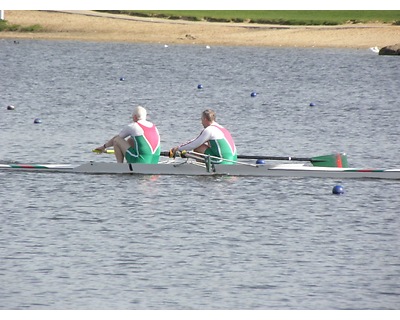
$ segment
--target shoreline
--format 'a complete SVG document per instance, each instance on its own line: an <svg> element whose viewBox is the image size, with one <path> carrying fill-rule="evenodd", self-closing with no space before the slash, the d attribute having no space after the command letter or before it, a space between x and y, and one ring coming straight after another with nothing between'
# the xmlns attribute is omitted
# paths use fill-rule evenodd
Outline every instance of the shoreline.
<svg viewBox="0 0 400 320"><path fill-rule="evenodd" d="M333 26L295 26L273 25L261 25L245 23L232 23L198 22L152 18L145 18L106 13L79 10L73 11L41 11L5 10L5 19L11 24L17 24L22 26L41 25L46 31L33 33L15 32L0 32L0 39L25 39L114 42L175 44L205 45L216 46L255 46L288 47L348 48L363 49L377 46L379 48L400 43L400 27L386 24L353 24Z"/></svg>

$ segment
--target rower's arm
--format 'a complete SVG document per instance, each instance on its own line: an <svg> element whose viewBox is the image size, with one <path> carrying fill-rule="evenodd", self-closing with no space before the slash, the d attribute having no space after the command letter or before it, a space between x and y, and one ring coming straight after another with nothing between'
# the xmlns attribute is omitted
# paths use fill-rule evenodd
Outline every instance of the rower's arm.
<svg viewBox="0 0 400 320"><path fill-rule="evenodd" d="M178 150L180 151L187 150L193 150L204 144L208 141L210 140L211 134L209 130L204 129L200 134L198 137L193 140L179 146Z"/></svg>

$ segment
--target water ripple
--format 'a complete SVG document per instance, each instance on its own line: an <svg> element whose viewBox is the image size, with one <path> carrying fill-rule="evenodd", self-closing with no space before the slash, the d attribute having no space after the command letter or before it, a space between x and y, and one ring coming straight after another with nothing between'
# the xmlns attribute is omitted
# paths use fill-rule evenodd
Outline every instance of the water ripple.
<svg viewBox="0 0 400 320"><path fill-rule="evenodd" d="M134 176L17 173L0 172L0 215L0 309L359 309L397 309L399 304L399 183L391 181L271 178ZM114 134L128 121L133 105L143 104L160 130L163 150L182 142L201 130L200 115L204 108L216 108L219 122L231 129L240 153L291 156L311 156L340 151L347 152L351 165L371 167L398 167L399 110L397 106L400 76L397 61L370 55L369 50L216 47L206 52L198 46L170 46L125 44L36 41L26 40L17 45L3 40L0 56L0 66L7 85L2 90L3 103L17 106L13 112L0 109L1 158L7 162L83 163L89 161L114 161L109 155L92 155L91 149ZM346 191L345 196L332 195L332 186L343 183ZM35 117L42 117L42 125L32 124ZM205 86L201 93L196 86L201 82ZM249 97L252 90L259 93L256 98Z"/></svg>

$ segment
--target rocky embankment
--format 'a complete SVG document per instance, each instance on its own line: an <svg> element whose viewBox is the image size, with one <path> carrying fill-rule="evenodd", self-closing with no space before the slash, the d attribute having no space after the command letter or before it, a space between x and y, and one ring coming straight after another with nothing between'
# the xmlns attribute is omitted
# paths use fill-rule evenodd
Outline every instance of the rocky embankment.
<svg viewBox="0 0 400 320"><path fill-rule="evenodd" d="M392 45L384 47L379 50L379 55L400 55L400 43L398 44Z"/></svg>

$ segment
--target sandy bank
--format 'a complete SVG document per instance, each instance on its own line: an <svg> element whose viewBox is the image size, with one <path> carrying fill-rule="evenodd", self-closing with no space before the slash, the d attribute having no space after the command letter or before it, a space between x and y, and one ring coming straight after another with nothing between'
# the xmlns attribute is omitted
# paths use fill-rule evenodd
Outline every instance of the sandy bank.
<svg viewBox="0 0 400 320"><path fill-rule="evenodd" d="M224 45L312 47L328 47L367 48L376 46L381 47L395 44L400 42L400 26L381 24L330 26L297 26L296 27L246 24L175 21L161 19L141 18L107 14L100 14L90 11L51 12L43 11L20 11L5 11L5 19L10 23L25 26L39 24L45 28L46 32L32 33L0 32L0 38L19 39L77 40L86 41L104 41L150 43L175 44Z"/></svg>

